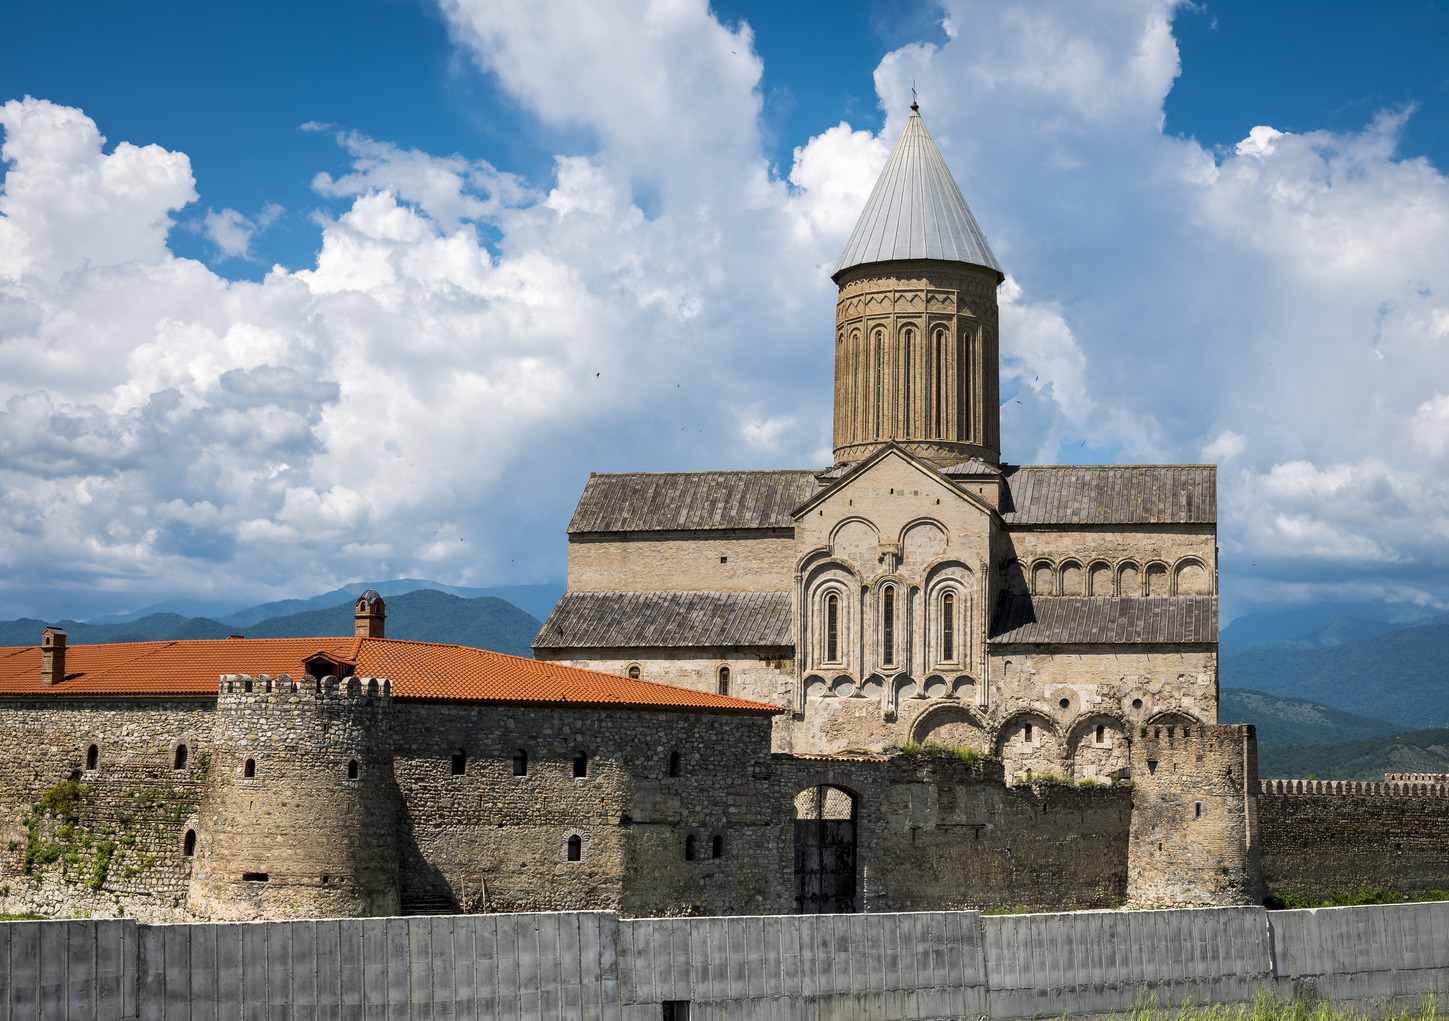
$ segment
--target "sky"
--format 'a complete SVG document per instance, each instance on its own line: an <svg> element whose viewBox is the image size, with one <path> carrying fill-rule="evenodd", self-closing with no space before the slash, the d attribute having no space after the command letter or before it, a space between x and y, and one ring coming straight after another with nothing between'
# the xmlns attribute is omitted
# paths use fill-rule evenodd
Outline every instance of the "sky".
<svg viewBox="0 0 1449 1021"><path fill-rule="evenodd" d="M1449 68L1449 3L1054 0L790 4L640 0L569 3L395 0L123 5L63 0L7 8L0 59L0 617L85 618L179 597L248 604L316 594L349 582L416 576L467 587L564 581L567 522L590 471L826 466L830 460L832 268L917 91L923 116L1009 277L1001 293L1003 457L1015 463L1218 463L1223 621L1258 608L1332 601L1391 601L1449 609Z"/></svg>

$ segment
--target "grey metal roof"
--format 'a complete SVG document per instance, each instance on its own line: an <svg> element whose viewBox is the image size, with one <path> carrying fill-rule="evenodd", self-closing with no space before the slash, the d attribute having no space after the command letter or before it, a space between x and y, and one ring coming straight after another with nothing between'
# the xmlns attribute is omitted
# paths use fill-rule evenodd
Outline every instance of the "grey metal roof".
<svg viewBox="0 0 1449 1021"><path fill-rule="evenodd" d="M534 649L581 648L793 647L790 594L786 593L732 592L565 592L533 642Z"/></svg>
<svg viewBox="0 0 1449 1021"><path fill-rule="evenodd" d="M988 640L995 644L1188 644L1215 643L1218 639L1218 601L1216 596L1091 597L1035 597L1013 594L1002 599L995 614Z"/></svg>
<svg viewBox="0 0 1449 1021"><path fill-rule="evenodd" d="M1192 523L1210 524L1216 521L1216 467L1211 465L1177 466L1024 466L1006 468L1008 492L1001 510L1007 525L1050 524L1102 525Z"/></svg>
<svg viewBox="0 0 1449 1021"><path fill-rule="evenodd" d="M719 471L713 472L592 474L568 527L569 534L599 532L750 529L793 527L790 512L818 492L815 470L780 470L772 471Z"/></svg>
<svg viewBox="0 0 1449 1021"><path fill-rule="evenodd" d="M833 273L837 274L853 266L882 261L920 259L956 261L1002 271L940 153L914 106Z"/></svg>

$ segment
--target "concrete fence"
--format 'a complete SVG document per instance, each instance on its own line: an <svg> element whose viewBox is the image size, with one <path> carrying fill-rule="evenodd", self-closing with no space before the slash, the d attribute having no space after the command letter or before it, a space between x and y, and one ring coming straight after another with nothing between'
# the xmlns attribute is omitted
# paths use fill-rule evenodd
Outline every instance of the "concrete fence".
<svg viewBox="0 0 1449 1021"><path fill-rule="evenodd" d="M1076 913L983 917L974 912L624 920L598 912L142 926L127 920L0 923L0 1018L17 1021L98 1019L286 1021L439 1019L637 1021L665 1018L902 1021L907 1019L1060 1017L1124 1012L1145 995L1163 1003L1245 1003L1261 992L1278 997L1301 995L1359 1005L1417 998L1423 991L1449 990L1449 904L1437 903L1271 912L1256 908Z"/></svg>

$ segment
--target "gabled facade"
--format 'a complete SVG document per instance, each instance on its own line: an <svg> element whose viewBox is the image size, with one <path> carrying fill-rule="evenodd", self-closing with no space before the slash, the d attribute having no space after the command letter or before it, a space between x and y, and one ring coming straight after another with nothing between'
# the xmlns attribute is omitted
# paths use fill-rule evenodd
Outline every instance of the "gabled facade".
<svg viewBox="0 0 1449 1021"><path fill-rule="evenodd" d="M569 587L533 644L538 658L772 702L789 711L775 721L775 748L805 754L879 749L927 741L977 748L1003 758L1009 778L1035 773L1104 778L1127 769L1129 737L1143 728L1217 723L1216 479L1213 466L1014 466L1000 462L997 286L1005 277L914 107L833 275L839 289L835 335L835 464L826 468L763 472L640 473L591 476L569 527Z"/></svg>

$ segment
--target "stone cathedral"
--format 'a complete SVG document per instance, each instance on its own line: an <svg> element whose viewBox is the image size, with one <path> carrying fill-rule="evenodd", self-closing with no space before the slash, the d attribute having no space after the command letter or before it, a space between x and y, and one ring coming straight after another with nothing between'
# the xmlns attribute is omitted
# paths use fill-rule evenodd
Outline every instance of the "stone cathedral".
<svg viewBox="0 0 1449 1021"><path fill-rule="evenodd" d="M533 643L536 658L778 704L774 749L799 754L877 751L915 741L974 747L1003 759L1009 779L1037 775L1107 779L1127 767L1130 737L1142 728L1217 723L1216 478L1213 466L1030 466L1006 464L1000 457L997 288L1005 277L915 105L836 267L834 465L795 470L598 474L591 476L569 525L568 588Z"/></svg>

